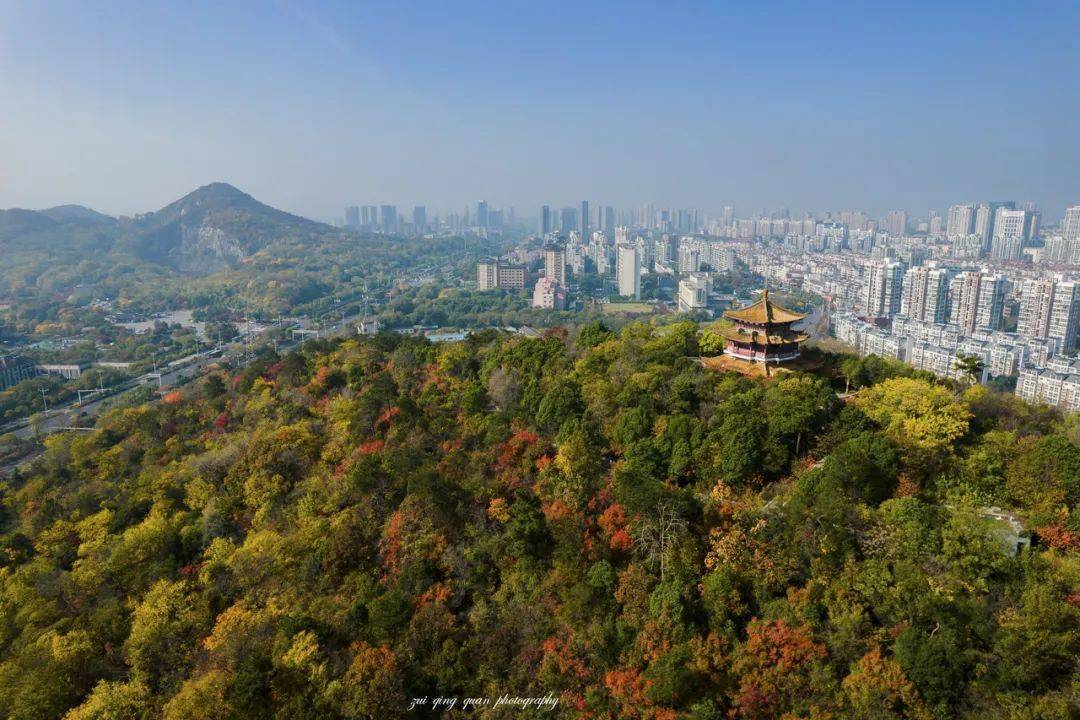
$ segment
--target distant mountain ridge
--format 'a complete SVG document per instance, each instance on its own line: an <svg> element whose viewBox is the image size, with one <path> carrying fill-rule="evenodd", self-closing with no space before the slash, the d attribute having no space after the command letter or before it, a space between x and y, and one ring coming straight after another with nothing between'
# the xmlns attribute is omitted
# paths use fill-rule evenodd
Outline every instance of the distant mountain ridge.
<svg viewBox="0 0 1080 720"><path fill-rule="evenodd" d="M36 211L17 208L6 210L0 210L0 237L7 239L13 239L26 234L55 228L59 225L57 221L40 212Z"/></svg>
<svg viewBox="0 0 1080 720"><path fill-rule="evenodd" d="M116 219L80 205L63 205L42 210L31 210L19 208L0 210L0 239L8 239L36 232L53 230L64 227L85 227L116 224Z"/></svg>
<svg viewBox="0 0 1080 720"><path fill-rule="evenodd" d="M96 211L84 206L73 204L67 204L39 211L43 215L62 223L66 222L112 224L116 224L116 218Z"/></svg>
<svg viewBox="0 0 1080 720"><path fill-rule="evenodd" d="M63 205L39 211L22 209L0 210L0 246L16 242L24 249L68 247L92 236L95 247L111 249L188 274L201 275L232 267L254 254L278 242L305 242L316 241L340 232L333 227L282 211L264 204L228 183L216 182L201 187L159 210L129 218L117 219L80 205Z"/></svg>

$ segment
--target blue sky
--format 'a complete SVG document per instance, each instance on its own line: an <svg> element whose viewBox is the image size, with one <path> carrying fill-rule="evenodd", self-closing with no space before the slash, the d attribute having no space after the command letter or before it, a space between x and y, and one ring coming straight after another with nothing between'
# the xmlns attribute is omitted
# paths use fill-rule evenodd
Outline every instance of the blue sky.
<svg viewBox="0 0 1080 720"><path fill-rule="evenodd" d="M743 213L786 205L796 210L903 208L918 214L956 202L986 199L1035 200L1051 220L1080 196L1078 3L992 3L385 2L97 2L0 0L0 207L83 203L114 214L154 209L205 182L225 180L274 205L322 219L337 217L346 203L426 204L436 212L484 199L531 215L541 202L689 206L713 212L730 203Z"/></svg>

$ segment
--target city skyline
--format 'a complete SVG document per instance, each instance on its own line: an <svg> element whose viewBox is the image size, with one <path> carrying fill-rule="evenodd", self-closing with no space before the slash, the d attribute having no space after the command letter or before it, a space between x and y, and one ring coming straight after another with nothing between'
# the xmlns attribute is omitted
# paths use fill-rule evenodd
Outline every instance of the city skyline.
<svg viewBox="0 0 1080 720"><path fill-rule="evenodd" d="M0 6L0 150L13 170L0 178L0 207L40 207L77 202L114 215L147 211L195 186L223 179L283 209L317 219L338 218L343 207L360 202L426 205L435 214L485 198L494 206L534 210L535 198L620 198L618 205L683 205L719 213L723 205L755 209L787 205L795 210L854 207L879 215L898 208L915 214L981 199L1035 200L1047 218L1059 217L1080 184L1080 151L1070 129L1080 101L1065 91L1080 68L1068 34L1080 11L1072 5L915 5L900 16L885 9L785 4L768 8L672 6L662 12L639 3L446 8L426 3L356 8L337 2L315 9L293 4L176 8L117 2L106 6L64 3ZM1025 101L1001 107L1009 86L1023 86ZM780 20L791 33L768 32Z"/></svg>
<svg viewBox="0 0 1080 720"><path fill-rule="evenodd" d="M495 207L484 200L442 213L431 212L428 205L412 205L413 228L432 226L437 221L458 230L470 227L522 229L533 226L537 235L545 236L554 231L576 230L585 234L598 230L610 233L618 226L658 227L670 222L670 231L696 233L708 226L731 226L737 221L812 221L838 224L856 228L873 226L896 237L912 232L949 237L977 237L981 251L993 250L1001 259L1016 259L1023 247L1038 242L1041 228L1052 228L1070 239L1080 236L1080 203L1070 202L1059 217L1047 217L1034 201L1025 201L1019 209L1015 200L953 204L941 210L929 208L925 214L910 213L906 210L891 210L879 216L854 209L823 209L792 212L788 206L741 212L729 204L720 212L704 212L697 208L659 206L652 203L632 207L597 204L590 211L589 200L561 208L556 204L541 204L534 214L513 207ZM357 228L397 231L408 219L408 205L350 205L330 223ZM1023 241L1006 249L1000 242L1018 240Z"/></svg>

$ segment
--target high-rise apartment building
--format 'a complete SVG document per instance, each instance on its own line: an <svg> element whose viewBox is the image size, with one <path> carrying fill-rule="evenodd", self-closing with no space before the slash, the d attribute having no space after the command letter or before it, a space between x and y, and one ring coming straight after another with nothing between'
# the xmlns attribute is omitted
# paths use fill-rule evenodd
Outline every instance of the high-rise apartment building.
<svg viewBox="0 0 1080 720"><path fill-rule="evenodd" d="M992 259L1006 261L1012 261L1021 260L1023 253L1024 241L1022 237L1013 235L1007 235L1003 236L995 236L992 241L989 255Z"/></svg>
<svg viewBox="0 0 1080 720"><path fill-rule="evenodd" d="M590 237L589 229L590 225L590 210L588 201L582 201L581 204L580 220L581 226L580 224L581 235L583 238Z"/></svg>
<svg viewBox="0 0 1080 720"><path fill-rule="evenodd" d="M734 221L734 206L724 206L722 213L722 222L725 228L729 228Z"/></svg>
<svg viewBox="0 0 1080 720"><path fill-rule="evenodd" d="M846 210L838 213L839 222L847 227L849 231L861 230L865 229L869 226L870 222L868 217L865 213L856 211Z"/></svg>
<svg viewBox="0 0 1080 720"><path fill-rule="evenodd" d="M950 284L950 322L959 326L962 335L969 335L977 331L990 331L1000 329L1002 322L1005 295L1007 288L1007 280L1001 276L988 275L977 271L966 271L958 274Z"/></svg>
<svg viewBox="0 0 1080 720"><path fill-rule="evenodd" d="M976 329L995 331L1002 327L1004 310L1004 300L1009 288L1009 280L1001 275L989 275L981 274L978 298L976 306L975 319Z"/></svg>
<svg viewBox="0 0 1080 720"><path fill-rule="evenodd" d="M611 272L613 261L611 246L604 242L598 242L594 237L593 242L589 244L586 250L586 255L593 263L595 267L595 271L598 275L605 276Z"/></svg>
<svg viewBox="0 0 1080 720"><path fill-rule="evenodd" d="M489 210L488 203L486 200L482 200L477 203L476 224L478 227L485 228L489 227Z"/></svg>
<svg viewBox="0 0 1080 720"><path fill-rule="evenodd" d="M378 208L375 206L362 206L361 211L361 225L368 229L373 229L379 225L379 219Z"/></svg>
<svg viewBox="0 0 1080 720"><path fill-rule="evenodd" d="M1077 348L1077 342L1080 337L1080 283L1074 282L1056 282L1054 288L1054 292L1052 300L1049 327L1047 337L1060 339L1064 351L1071 352Z"/></svg>
<svg viewBox="0 0 1080 720"><path fill-rule="evenodd" d="M943 229L943 219L937 212L931 211L928 221L928 234L932 236L938 236L942 235Z"/></svg>
<svg viewBox="0 0 1080 720"><path fill-rule="evenodd" d="M486 258L477 261L477 289L481 291L486 291L498 288L498 261L490 258Z"/></svg>
<svg viewBox="0 0 1080 720"><path fill-rule="evenodd" d="M413 220L414 232L418 235L422 235L426 232L427 224L426 206L415 206L413 212Z"/></svg>
<svg viewBox="0 0 1080 720"><path fill-rule="evenodd" d="M1015 209L1015 202L1009 201L1005 202L988 202L979 204L976 210L975 222L973 234L979 237L984 252L989 251L993 235L996 213L999 208Z"/></svg>
<svg viewBox="0 0 1080 720"><path fill-rule="evenodd" d="M906 211L898 210L888 212L882 224L882 228L892 236L901 236L905 234L908 223L908 215Z"/></svg>
<svg viewBox="0 0 1080 720"><path fill-rule="evenodd" d="M880 260L871 263L868 268L868 276L865 289L864 302L864 312L867 317L890 317L900 312L903 282L905 267L904 263L893 260Z"/></svg>
<svg viewBox="0 0 1080 720"><path fill-rule="evenodd" d="M581 231L578 222L578 210L572 207L562 208L560 215L560 231L565 234L575 230Z"/></svg>
<svg viewBox="0 0 1080 720"><path fill-rule="evenodd" d="M552 232L552 215L550 206L546 205L543 205L540 210L538 230L541 236L546 236Z"/></svg>
<svg viewBox="0 0 1080 720"><path fill-rule="evenodd" d="M1045 262L1053 264L1063 264L1080 265L1080 237L1070 239L1060 235L1047 238L1042 257Z"/></svg>
<svg viewBox="0 0 1080 720"><path fill-rule="evenodd" d="M973 228L973 233L979 237L981 246L988 250L992 235L995 208L990 205L985 203L980 203L976 208L975 222Z"/></svg>
<svg viewBox="0 0 1080 720"><path fill-rule="evenodd" d="M639 251L635 245L627 244L618 244L616 250L616 275L619 295L635 299L640 299L640 277L641 261Z"/></svg>
<svg viewBox="0 0 1080 720"><path fill-rule="evenodd" d="M1022 255L1022 249L1027 244L1037 235L1037 213L1030 210L1016 210L1003 207L998 207L995 212L991 249L991 256L996 259L1003 260L1018 260Z"/></svg>
<svg viewBox="0 0 1080 720"><path fill-rule="evenodd" d="M1018 333L1026 337L1044 338L1048 336L1055 282L1053 277L1048 277L1024 282L1020 285L1020 309L1017 329Z"/></svg>
<svg viewBox="0 0 1080 720"><path fill-rule="evenodd" d="M686 273L692 273L699 272L701 268L702 258L702 254L700 248L689 245L679 245L677 253L677 257L678 271Z"/></svg>
<svg viewBox="0 0 1080 720"><path fill-rule="evenodd" d="M946 227L946 235L949 239L968 236L974 232L975 222L975 207L970 204L958 204L950 207L948 211Z"/></svg>
<svg viewBox="0 0 1080 720"><path fill-rule="evenodd" d="M1020 312L1017 330L1020 335L1042 339L1055 338L1060 341L1062 350L1068 352L1076 347L1078 328L1080 321L1080 283L1063 281L1050 277L1024 282L1021 287L1020 298Z"/></svg>
<svg viewBox="0 0 1080 720"><path fill-rule="evenodd" d="M1062 234L1065 239L1069 241L1073 241L1080 240L1080 203L1067 207L1062 224Z"/></svg>
<svg viewBox="0 0 1080 720"><path fill-rule="evenodd" d="M397 232L398 227L397 218L398 220L396 206L390 205L382 205L380 208L380 216L379 229L385 233L392 233Z"/></svg>
<svg viewBox="0 0 1080 720"><path fill-rule="evenodd" d="M938 268L917 267L909 269L904 275L901 304L901 312L909 318L926 322L944 323L947 317L948 305L949 274L947 270Z"/></svg>
<svg viewBox="0 0 1080 720"><path fill-rule="evenodd" d="M349 206L345 208L345 226L352 228L357 228L360 224L360 208L357 206Z"/></svg>
<svg viewBox="0 0 1080 720"><path fill-rule="evenodd" d="M564 248L556 245L550 245L544 248L543 254L545 270L545 277L551 280L559 287L567 287L566 266L566 252Z"/></svg>

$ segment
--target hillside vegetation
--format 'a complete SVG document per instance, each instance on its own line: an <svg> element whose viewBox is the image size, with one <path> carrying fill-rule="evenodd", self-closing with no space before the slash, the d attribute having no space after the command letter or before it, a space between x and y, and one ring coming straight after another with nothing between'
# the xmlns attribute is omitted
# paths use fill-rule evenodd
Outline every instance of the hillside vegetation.
<svg viewBox="0 0 1080 720"><path fill-rule="evenodd" d="M1078 425L976 386L964 392L886 365L855 375L855 396L845 404L825 377L789 373L766 385L696 365L698 330L689 323L655 329L634 323L615 334L596 324L531 340L488 332L451 345L387 334L368 341L316 342L286 357L267 356L236 376L217 375L154 404L114 411L92 433L52 437L39 464L3 485L0 545L0 716L10 718L424 718L410 703L420 697L558 696L553 712L485 708L473 716L615 719L1064 718L1078 714ZM992 504L1013 511L1034 531L1032 548L1018 553L982 510Z"/></svg>

